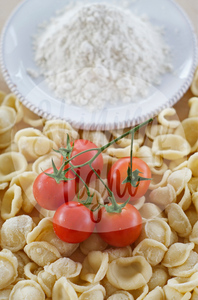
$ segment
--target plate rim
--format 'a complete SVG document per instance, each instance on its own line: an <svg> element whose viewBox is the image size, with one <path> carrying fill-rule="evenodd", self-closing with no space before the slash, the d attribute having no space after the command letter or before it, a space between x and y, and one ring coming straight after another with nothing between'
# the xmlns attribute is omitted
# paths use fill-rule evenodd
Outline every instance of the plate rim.
<svg viewBox="0 0 198 300"><path fill-rule="evenodd" d="M49 113L39 108L32 103L27 100L18 90L16 85L11 79L8 71L6 67L3 55L4 43L5 38L7 30L13 18L18 11L27 2L33 0L23 0L15 7L9 16L3 27L1 34L0 45L0 63L2 74L7 85L13 94L14 93L23 105L39 116L48 120L55 119L60 119L69 122L73 126L78 129L93 130L109 130L128 127L134 126L150 118L154 118L159 112L168 107L171 107L179 101L187 91L189 88L193 79L195 71L197 67L198 57L198 42L196 32L194 28L193 24L190 18L184 9L177 3L173 0L166 0L168 1L177 8L189 26L192 37L193 47L193 63L190 71L188 76L185 81L177 92L166 103L155 109L155 111L149 112L143 116L134 117L131 119L116 123L101 124L91 123L85 124L67 119L64 117L59 117L55 115Z"/></svg>

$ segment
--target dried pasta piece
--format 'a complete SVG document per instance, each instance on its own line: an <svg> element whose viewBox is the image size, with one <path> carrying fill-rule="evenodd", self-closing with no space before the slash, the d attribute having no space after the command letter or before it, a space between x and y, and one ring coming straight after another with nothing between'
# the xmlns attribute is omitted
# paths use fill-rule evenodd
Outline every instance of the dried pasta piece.
<svg viewBox="0 0 198 300"><path fill-rule="evenodd" d="M198 177L192 177L188 183L188 185L189 189L192 194L196 192L198 192Z"/></svg>
<svg viewBox="0 0 198 300"><path fill-rule="evenodd" d="M155 155L159 155L166 159L173 160L181 158L189 154L191 150L191 147L187 140L180 136L175 134L166 134L168 135L164 135L158 136L154 139L152 147L152 150Z"/></svg>
<svg viewBox="0 0 198 300"><path fill-rule="evenodd" d="M163 215L162 210L156 205L152 203L145 203L139 211L142 217L142 218L147 219L152 219L156 217L162 217L166 215Z"/></svg>
<svg viewBox="0 0 198 300"><path fill-rule="evenodd" d="M3 220L6 220L13 217L18 213L22 206L22 192L20 187L14 184L14 185L7 190L4 195L2 200L1 211L1 216Z"/></svg>
<svg viewBox="0 0 198 300"><path fill-rule="evenodd" d="M191 85L191 89L192 93L196 96L198 96L198 69L197 69L194 76L193 81Z"/></svg>
<svg viewBox="0 0 198 300"><path fill-rule="evenodd" d="M192 300L197 300L198 298L198 288L196 287L195 287L192 294L192 298L188 298Z"/></svg>
<svg viewBox="0 0 198 300"><path fill-rule="evenodd" d="M61 156L60 154L53 151L54 152L51 152L38 158L32 165L32 171L38 174L42 173L44 170L48 170L47 169L52 167L52 160L53 160L57 168L61 166Z"/></svg>
<svg viewBox="0 0 198 300"><path fill-rule="evenodd" d="M139 238L138 239L139 242L146 238L155 240L163 244L167 247L169 247L171 243L171 237L172 233L169 225L163 220L159 218L155 218L157 219L152 219L145 222L145 226L143 226L143 228Z"/></svg>
<svg viewBox="0 0 198 300"><path fill-rule="evenodd" d="M195 177L198 177L198 152L197 152L193 154L192 154L188 160L187 167L192 171L192 175Z"/></svg>
<svg viewBox="0 0 198 300"><path fill-rule="evenodd" d="M11 250L12 252L16 252L20 250L25 246L27 234L33 229L34 225L33 221L31 217L27 215L21 215L9 219L4 222L1 229L1 247Z"/></svg>
<svg viewBox="0 0 198 300"><path fill-rule="evenodd" d="M190 108L188 116L189 118L193 117L197 117L198 115L198 99L197 97L193 97L188 100L188 104ZM198 77L198 73L197 71L197 75Z"/></svg>
<svg viewBox="0 0 198 300"><path fill-rule="evenodd" d="M16 111L16 123L20 122L22 120L23 116L23 106L21 102L19 100L14 94L10 93L11 94L6 95L2 103L2 106L4 106L12 108Z"/></svg>
<svg viewBox="0 0 198 300"><path fill-rule="evenodd" d="M37 276L42 269L42 268L37 265L37 264L33 262L30 262L26 264L24 268L24 273L26 278L34 281L38 282Z"/></svg>
<svg viewBox="0 0 198 300"><path fill-rule="evenodd" d="M23 173L18 175L12 178L10 185L11 186L15 184L21 187L23 203L22 201L22 207L23 211L29 214L30 213L31 213L37 202L36 201L33 194L33 184L35 180L38 175L36 173L32 172L25 172Z"/></svg>
<svg viewBox="0 0 198 300"><path fill-rule="evenodd" d="M79 138L79 135L77 131L73 129L73 128L68 122L61 120L47 120L43 129L43 133L51 140L56 144L58 148L61 147L65 146L67 143L67 134L74 140Z"/></svg>
<svg viewBox="0 0 198 300"><path fill-rule="evenodd" d="M88 140L94 143L97 147L101 147L107 144L110 141L107 138L107 137L103 132L99 131L90 131L84 130L82 133L82 138L86 140Z"/></svg>
<svg viewBox="0 0 198 300"><path fill-rule="evenodd" d="M78 248L79 244L77 243L75 244L67 243L59 239L55 233L54 234L52 219L50 218L43 218L39 223L27 236L27 244L34 242L43 241L47 242L57 248L61 255L64 256L69 256Z"/></svg>
<svg viewBox="0 0 198 300"><path fill-rule="evenodd" d="M148 293L149 289L147 283L146 285L138 289L130 291L130 292L133 296L135 300L143 300Z"/></svg>
<svg viewBox="0 0 198 300"><path fill-rule="evenodd" d="M156 288L148 293L144 299L147 300L164 300L164 292L162 288L160 287L156 287Z"/></svg>
<svg viewBox="0 0 198 300"><path fill-rule="evenodd" d="M185 212L185 213L187 216L190 222L192 227L193 227L198 220L198 215L196 211L197 210L195 210L193 205L191 205ZM193 230L192 231L193 233ZM192 236L192 233L191 234Z"/></svg>
<svg viewBox="0 0 198 300"><path fill-rule="evenodd" d="M137 154L134 154L134 156L136 155L137 157L142 159L145 163L146 162L149 167L161 167L163 163L161 156L157 155L156 154L155 156L150 147L146 146L142 146L141 148L137 149Z"/></svg>
<svg viewBox="0 0 198 300"><path fill-rule="evenodd" d="M14 254L14 255L17 259L18 263L18 267L17 269L18 273L18 277L23 278L25 277L24 271L24 267L30 262L30 260L26 254L25 255L24 251L21 251L21 250L12 254Z"/></svg>
<svg viewBox="0 0 198 300"><path fill-rule="evenodd" d="M167 186L163 187L159 187L154 190L153 189L149 195L149 198L151 202L157 205L159 205L163 207L165 207L171 203L177 202L176 201L176 193L174 188L171 184L167 184Z"/></svg>
<svg viewBox="0 0 198 300"><path fill-rule="evenodd" d="M187 159L185 158L181 158L176 160L170 161L169 165L169 169L172 171L177 171L182 169L186 167L187 167Z"/></svg>
<svg viewBox="0 0 198 300"><path fill-rule="evenodd" d="M195 251L191 251L189 256L185 263L180 266L176 267L173 267L168 269L170 276L188 277L192 276L195 272L198 272L198 255Z"/></svg>
<svg viewBox="0 0 198 300"><path fill-rule="evenodd" d="M81 263L77 262L75 262L72 260L68 258L64 257L65 258L60 258L54 262L44 267L44 270L49 273L56 276L57 280L58 279L62 277L69 278L69 279L77 277L80 274L82 267Z"/></svg>
<svg viewBox="0 0 198 300"><path fill-rule="evenodd" d="M77 293L77 294L81 293L80 294L90 289L96 285L98 284L96 283L94 283L92 284L82 280L78 277L78 281L76 278L73 280L67 279L67 280L72 286Z"/></svg>
<svg viewBox="0 0 198 300"><path fill-rule="evenodd" d="M107 149L107 154L108 154L113 157L120 158L126 157L130 156L131 146L126 146L128 147L120 148L115 148L111 147ZM136 156L137 156L137 151L138 153L139 146L138 144L134 142L133 145L133 155Z"/></svg>
<svg viewBox="0 0 198 300"><path fill-rule="evenodd" d="M190 180L192 176L192 171L188 168L184 168L181 170L179 170L172 173L168 178L167 182L173 186L175 190L177 196L178 195L182 192L181 191L185 188L185 186Z"/></svg>
<svg viewBox="0 0 198 300"><path fill-rule="evenodd" d="M0 135L0 149L3 149L7 147L11 144L12 140L12 129L9 130L1 134Z"/></svg>
<svg viewBox="0 0 198 300"><path fill-rule="evenodd" d="M11 181L12 178L17 175L24 172L26 170L27 166L27 162L25 158L21 153L13 152L10 152L6 153L0 154L0 182L1 182Z"/></svg>
<svg viewBox="0 0 198 300"><path fill-rule="evenodd" d="M5 288L7 289L0 290L0 300L9 300L9 296L11 292L12 288Z"/></svg>
<svg viewBox="0 0 198 300"><path fill-rule="evenodd" d="M138 199L133 201L133 206L138 210L140 210L143 206L146 200L146 198L147 197L143 196L142 197Z"/></svg>
<svg viewBox="0 0 198 300"><path fill-rule="evenodd" d="M39 208L39 213L40 211L39 217L40 219L47 218L53 218L54 215L56 211L54 210L55 211L45 209L43 208Z"/></svg>
<svg viewBox="0 0 198 300"><path fill-rule="evenodd" d="M171 170L166 170L163 175L162 180L161 178L160 182L157 183L156 184L154 180L151 180L149 187L150 190L153 190L157 188L166 186L167 184L168 177L169 177L172 172Z"/></svg>
<svg viewBox="0 0 198 300"><path fill-rule="evenodd" d="M43 267L49 263L51 263L61 257L60 253L59 252L56 247L52 245L47 242L42 241L40 242L33 242L25 246L24 250L30 259L40 266Z"/></svg>
<svg viewBox="0 0 198 300"><path fill-rule="evenodd" d="M188 258L191 252L194 247L194 243L185 243L187 244L181 243L176 243L172 245L171 245L167 252L166 253L162 262L162 266L163 265L166 267L175 267L180 266L184 264Z"/></svg>
<svg viewBox="0 0 198 300"><path fill-rule="evenodd" d="M198 244L198 220L194 225L191 233L189 237L190 242L197 244Z"/></svg>
<svg viewBox="0 0 198 300"><path fill-rule="evenodd" d="M19 152L23 154L27 160L27 161L31 161L35 160L40 157L51 152L53 148L54 149L57 149L57 147L55 143L46 137L40 137L42 136L36 137L29 137L23 136L19 138L18 144Z"/></svg>
<svg viewBox="0 0 198 300"><path fill-rule="evenodd" d="M78 298L77 294L72 286L67 280L65 277L61 277L63 278L58 279L55 283L52 290L52 300L66 300L64 299L71 300L78 300Z"/></svg>
<svg viewBox="0 0 198 300"><path fill-rule="evenodd" d="M113 294L109 297L108 296L107 300L134 300L133 296L128 292L126 291L119 291Z"/></svg>
<svg viewBox="0 0 198 300"><path fill-rule="evenodd" d="M1 183L0 184L0 190L4 190L8 187L9 183L7 182L3 182Z"/></svg>
<svg viewBox="0 0 198 300"><path fill-rule="evenodd" d="M45 300L45 295L42 289L38 283L32 280L21 280L15 285L10 294L9 299L10 300L28 299L29 300Z"/></svg>
<svg viewBox="0 0 198 300"><path fill-rule="evenodd" d="M167 300L187 300L191 299L191 294L192 293L188 292L184 294L179 292L175 289L167 285L165 287L164 285L163 291L164 289L165 296Z"/></svg>
<svg viewBox="0 0 198 300"><path fill-rule="evenodd" d="M166 170L168 170L168 167L165 162L163 162L161 167L152 167L151 165L150 169L152 174L159 175L163 175Z"/></svg>
<svg viewBox="0 0 198 300"><path fill-rule="evenodd" d="M38 282L44 291L48 298L52 297L52 290L54 285L56 281L56 276L49 273L43 270L39 272L37 277L38 281Z"/></svg>
<svg viewBox="0 0 198 300"><path fill-rule="evenodd" d="M161 243L155 240L146 238L142 241L134 248L133 252L133 256L143 256L151 266L155 266L159 264L162 260L167 250L167 247Z"/></svg>
<svg viewBox="0 0 198 300"><path fill-rule="evenodd" d="M7 287L14 282L18 275L17 269L18 267L18 263L17 258L13 255L11 251L6 249L2 249L4 250L0 251L0 267L1 265L0 272L0 290L5 288Z"/></svg>
<svg viewBox="0 0 198 300"><path fill-rule="evenodd" d="M110 283L114 286L119 289L128 290L134 290L142 287L147 284L150 279L152 275L152 269L150 265L143 256L138 256L134 257L122 258L122 257L112 261L109 265L109 267L107 271L107 278Z"/></svg>
<svg viewBox="0 0 198 300"><path fill-rule="evenodd" d="M102 251L106 248L108 244L102 240L102 239L97 233L93 233L93 234L80 244L80 249L82 253L86 255L91 251Z"/></svg>
<svg viewBox="0 0 198 300"><path fill-rule="evenodd" d="M124 148L131 145L131 135L127 135L127 136L123 138L116 142L119 146ZM142 145L142 144L144 140L144 136L139 132L135 132L134 137L134 142L138 144L139 146ZM126 131L127 133L127 129L122 129L118 130L114 130L110 131L113 135L114 138L117 138L124 134Z"/></svg>
<svg viewBox="0 0 198 300"><path fill-rule="evenodd" d="M104 298L106 294L105 288L102 285L98 284L93 287L92 287L88 290L84 292L80 295L79 300L104 300Z"/></svg>
<svg viewBox="0 0 198 300"><path fill-rule="evenodd" d="M87 281L91 283L95 283L98 282L103 279L106 274L108 267L108 253L103 253L99 251L91 251L93 252L89 252L89 253L84 260L82 266L82 270L80 276L80 278Z"/></svg>
<svg viewBox="0 0 198 300"><path fill-rule="evenodd" d="M174 203L168 205L165 210L167 214L169 222L169 224L171 227L171 228L175 230L180 237L185 237L189 236L192 230L192 227L187 217L182 209L178 204Z"/></svg>
<svg viewBox="0 0 198 300"><path fill-rule="evenodd" d="M161 265L159 265L154 267L153 266L153 271L152 276L149 282L148 283L149 289L150 291L154 289L158 286L163 287L166 285L168 279L170 278L168 272L166 268Z"/></svg>
<svg viewBox="0 0 198 300"><path fill-rule="evenodd" d="M14 137L14 140L17 145L21 137L44 137L44 135L40 130L30 127L26 128L25 128L18 130L20 131L17 131Z"/></svg>
<svg viewBox="0 0 198 300"><path fill-rule="evenodd" d="M15 124L16 120L16 113L14 109L9 107L3 106L1 106L0 109L0 134L4 133L11 129Z"/></svg>
<svg viewBox="0 0 198 300"><path fill-rule="evenodd" d="M118 291L119 291L119 289L112 285L111 284L108 280L106 276L105 276L101 282L101 283L104 287L106 291L106 298L110 297L110 296Z"/></svg>
<svg viewBox="0 0 198 300"><path fill-rule="evenodd" d="M156 136L167 134L172 134L174 130L173 128L167 127L160 124L150 124L146 126L146 128L145 132L148 137L152 140L154 140Z"/></svg>
<svg viewBox="0 0 198 300"><path fill-rule="evenodd" d="M198 272L196 272L190 277L176 277L168 280L168 286L169 286L173 288L182 293L190 292L191 291L196 287L198 286Z"/></svg>
<svg viewBox="0 0 198 300"><path fill-rule="evenodd" d="M125 247L119 248L109 248L104 251L106 253L108 253L109 257L109 263L110 263L114 260L121 257L131 257L132 255L132 250L130 245Z"/></svg>
<svg viewBox="0 0 198 300"><path fill-rule="evenodd" d="M36 127L42 127L44 125L45 121L45 119L43 118L41 118L37 115L28 109L29 108L23 107L24 114L23 117L23 121L27 124L35 128Z"/></svg>
<svg viewBox="0 0 198 300"><path fill-rule="evenodd" d="M158 122L162 125L166 127L175 129L176 128L180 125L180 121L178 120L168 120L164 117L169 116L171 116L176 115L176 111L175 109L171 107L172 108L168 108L164 109L159 113L158 118Z"/></svg>
<svg viewBox="0 0 198 300"><path fill-rule="evenodd" d="M191 152L195 152L197 150L198 146L198 141L197 143L198 135L198 121L197 117L190 117L192 118L187 118L185 119L181 122L184 132L186 140L187 140L191 147Z"/></svg>
<svg viewBox="0 0 198 300"><path fill-rule="evenodd" d="M181 198L182 199L179 199L177 198L178 205L184 210L182 211L185 211L190 207L192 200L191 194L187 184L186 183L184 190L184 192Z"/></svg>

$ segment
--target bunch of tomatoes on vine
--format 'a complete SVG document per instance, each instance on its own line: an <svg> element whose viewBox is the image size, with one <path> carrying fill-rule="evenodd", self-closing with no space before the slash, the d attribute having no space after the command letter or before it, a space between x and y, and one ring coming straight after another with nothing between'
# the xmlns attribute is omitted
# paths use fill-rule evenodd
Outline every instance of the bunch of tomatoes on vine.
<svg viewBox="0 0 198 300"><path fill-rule="evenodd" d="M104 241L110 245L118 247L123 247L131 244L139 237L142 227L142 219L140 213L133 205L133 201L138 199L144 195L148 189L151 178L151 172L147 164L139 158L133 156L133 141L135 132L153 120L149 120L137 126L100 148L88 140L80 139L70 142L69 135L67 135L67 146L58 150L54 150L62 155L61 163L61 167L57 168L52 159L52 168L46 170L38 175L33 185L33 190L34 196L39 205L45 209L50 210L55 210L53 221L54 232L62 240L69 243L79 243L87 239L93 232L97 232ZM107 185L100 175L103 168L103 159L102 152L110 146L131 133L131 149L130 156L119 159L113 164L107 175ZM104 186L108 193L108 204L103 204L99 203L95 210L98 210L97 219L91 206L94 195L90 193L89 182L99 179ZM81 201L77 196L78 201L73 201L79 192L77 189L80 185L84 185L87 195L86 200Z"/></svg>

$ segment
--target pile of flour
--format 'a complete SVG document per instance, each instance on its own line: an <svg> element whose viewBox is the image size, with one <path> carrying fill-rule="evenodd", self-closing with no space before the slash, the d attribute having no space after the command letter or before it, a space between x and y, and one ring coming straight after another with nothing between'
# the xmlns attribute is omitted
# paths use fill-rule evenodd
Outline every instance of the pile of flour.
<svg viewBox="0 0 198 300"><path fill-rule="evenodd" d="M100 109L108 102L114 104L122 102L125 103L137 101L139 95L145 96L151 83L155 85L160 84L160 79L161 75L171 70L171 66L169 62L170 52L168 47L163 40L163 34L162 30L151 25L145 17L141 18L133 14L129 10L125 10L115 6L95 3L83 6L75 6L67 9L63 12L55 17L48 23L44 27L34 38L35 62L40 67L41 73L46 79L49 86L54 92L56 97L64 99L66 103L85 107L92 111Z"/></svg>

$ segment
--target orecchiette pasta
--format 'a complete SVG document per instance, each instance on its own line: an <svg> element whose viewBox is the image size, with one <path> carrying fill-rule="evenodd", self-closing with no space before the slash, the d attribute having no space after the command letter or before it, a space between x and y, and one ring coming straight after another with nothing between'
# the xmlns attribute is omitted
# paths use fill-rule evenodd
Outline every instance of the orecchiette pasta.
<svg viewBox="0 0 198 300"><path fill-rule="evenodd" d="M49 273L43 270L39 272L37 278L38 282L44 291L48 298L52 297L52 290L54 285L56 281L56 276Z"/></svg>
<svg viewBox="0 0 198 300"><path fill-rule="evenodd" d="M91 251L84 260L82 266L82 270L80 275L81 279L85 280L91 283L95 283L98 282L103 279L106 274L108 267L108 253L103 253L99 251Z"/></svg>
<svg viewBox="0 0 198 300"><path fill-rule="evenodd" d="M18 273L17 271L18 265L18 263L17 258L13 255L11 251L6 249L2 249L4 250L0 251L0 267L1 265L0 272L0 290L5 288L9 286L10 284L14 282L17 277Z"/></svg>
<svg viewBox="0 0 198 300"><path fill-rule="evenodd" d="M11 181L12 178L17 175L25 171L26 171L27 166L27 162L25 158L21 153L13 152L10 152L6 153L0 154L0 182L1 182Z"/></svg>
<svg viewBox="0 0 198 300"><path fill-rule="evenodd" d="M23 173L18 175L12 178L10 185L11 186L15 184L20 187L21 187L22 199L22 207L23 211L27 213L31 213L37 202L36 201L33 194L33 183L37 176L37 174L33 172L25 172Z"/></svg>
<svg viewBox="0 0 198 300"><path fill-rule="evenodd" d="M51 274L56 276L57 280L58 279L62 277L69 278L69 279L77 277L80 273L82 268L82 265L79 263L77 263L68 258L64 257L65 258L60 258L53 263L49 264L51 265L46 265L44 268L45 271Z"/></svg>
<svg viewBox="0 0 198 300"><path fill-rule="evenodd" d="M152 150L155 155L159 155L166 159L172 160L181 158L189 154L191 150L191 147L189 143L184 138L179 135L172 134L168 134L166 135L161 135L156 137L153 142Z"/></svg>
<svg viewBox="0 0 198 300"><path fill-rule="evenodd" d="M127 247L117 248L110 248L104 251L106 253L108 253L109 257L109 263L110 263L114 260L121 257L131 257L132 255L132 250L130 246L125 246Z"/></svg>
<svg viewBox="0 0 198 300"><path fill-rule="evenodd" d="M134 300L133 296L128 292L126 291L120 291L118 292L117 292L113 294L109 297L108 296L107 300L121 300L119 299L126 300Z"/></svg>
<svg viewBox="0 0 198 300"><path fill-rule="evenodd" d="M160 206L165 207L171 203L176 202L176 194L175 190L171 184L167 184L167 186L163 187L159 187L153 190L152 191L149 196L150 201L155 204Z"/></svg>
<svg viewBox="0 0 198 300"><path fill-rule="evenodd" d="M178 300L187 300L191 299L191 294L192 293L188 292L184 294L179 292L175 289L167 285L165 285L163 289L165 294L166 299L169 300L175 299Z"/></svg>
<svg viewBox="0 0 198 300"><path fill-rule="evenodd" d="M80 244L80 248L83 254L87 255L90 251L102 251L106 248L108 244L102 240L100 236L96 233L93 233L90 237L81 243Z"/></svg>
<svg viewBox="0 0 198 300"><path fill-rule="evenodd" d="M16 114L14 109L5 106L1 106L0 109L0 134L7 132L7 131L13 127L16 121Z"/></svg>
<svg viewBox="0 0 198 300"><path fill-rule="evenodd" d="M163 110L159 113L158 118L158 120L160 124L166 127L173 128L175 129L176 128L180 125L180 121L178 120L170 120L170 121L165 118L165 116L172 116L176 114L176 110L173 108L167 108Z"/></svg>
<svg viewBox="0 0 198 300"><path fill-rule="evenodd" d="M113 260L109 265L109 267L107 271L107 278L110 283L114 286L119 289L130 290L134 290L142 287L147 284L150 279L152 275L152 269L150 265L143 256L137 256L135 257L131 257L123 258L123 257Z"/></svg>
<svg viewBox="0 0 198 300"><path fill-rule="evenodd" d="M164 300L164 292L162 288L160 287L156 287L156 288L149 292L144 299L147 300Z"/></svg>
<svg viewBox="0 0 198 300"><path fill-rule="evenodd" d="M23 107L21 103L20 104L18 97L17 99L16 95L12 94L7 94L9 95L6 95L2 103L2 106L4 106L12 108L16 111L16 121L17 123L21 121L23 117Z"/></svg>
<svg viewBox="0 0 198 300"><path fill-rule="evenodd" d="M136 256L144 256L146 260L151 266L155 266L161 262L167 250L166 246L165 246L161 243L155 240L151 239L145 239L139 243L135 248L133 251L133 255Z"/></svg>
<svg viewBox="0 0 198 300"><path fill-rule="evenodd" d="M24 248L26 241L27 234L32 230L34 225L33 221L31 217L26 215L20 215L22 216L17 216L9 219L4 222L1 229L1 247L11 250L12 252L16 252Z"/></svg>
<svg viewBox="0 0 198 300"><path fill-rule="evenodd" d="M198 255L195 251L191 251L189 256L185 262L185 263L180 266L176 267L169 268L168 271L170 275L171 276L188 277L189 277L195 273L196 272L198 272Z"/></svg>
<svg viewBox="0 0 198 300"><path fill-rule="evenodd" d="M152 276L149 282L148 283L149 289L150 291L154 289L158 286L163 287L166 285L168 279L170 278L168 272L165 267L161 266L163 265L160 265L153 267L153 271Z"/></svg>
<svg viewBox="0 0 198 300"><path fill-rule="evenodd" d="M99 284L96 285L88 290L84 292L80 295L79 300L93 300L91 299L98 300L104 300L105 294L106 296L106 292L103 286Z"/></svg>
<svg viewBox="0 0 198 300"><path fill-rule="evenodd" d="M37 276L38 274L42 269L42 268L37 265L37 264L33 262L31 262L27 263L24 267L24 273L26 278L37 282L38 280Z"/></svg>
<svg viewBox="0 0 198 300"><path fill-rule="evenodd" d="M38 174L39 174L44 171L42 170L46 170L50 168L51 168L52 164L52 160L53 160L56 166L56 167L60 167L61 161L61 155L53 151L48 154L42 156L37 159L32 165L32 171Z"/></svg>
<svg viewBox="0 0 198 300"><path fill-rule="evenodd" d="M168 280L168 286L172 287L178 291L182 293L184 293L192 291L198 284L198 272L196 272L190 277L176 277Z"/></svg>
<svg viewBox="0 0 198 300"><path fill-rule="evenodd" d="M38 300L45 300L45 295L42 289L38 283L32 280L22 280L17 283L12 290L9 297L9 300L16 300L21 299L22 296L23 298L24 299L33 300L37 299Z"/></svg>
<svg viewBox="0 0 198 300"><path fill-rule="evenodd" d="M187 244L179 243L174 243L174 244L170 246L170 247L166 253L162 262L162 264L166 267L175 267L183 265L185 263L189 256L191 251L194 247L194 243L185 243Z"/></svg>
<svg viewBox="0 0 198 300"><path fill-rule="evenodd" d="M15 216L19 211L22 207L22 201L23 203L22 196L22 191L20 187L15 184L9 188L5 193L2 200L1 211L1 215L2 219L6 220L10 218Z"/></svg>
<svg viewBox="0 0 198 300"><path fill-rule="evenodd" d="M52 292L52 300L66 300L64 299L71 300L78 300L78 298L77 294L72 286L67 280L65 277L62 277L56 281L53 287Z"/></svg>
<svg viewBox="0 0 198 300"><path fill-rule="evenodd" d="M193 117L197 117L198 115L198 98L196 97L191 97L193 98L189 99L188 103L190 108L188 116L189 118ZM197 71L197 75L198 77L198 73Z"/></svg>
<svg viewBox="0 0 198 300"><path fill-rule="evenodd" d="M46 265L53 262L62 256L60 254L56 247L52 245L47 242L42 241L40 242L33 242L25 246L24 250L30 259L40 266L44 267Z"/></svg>

